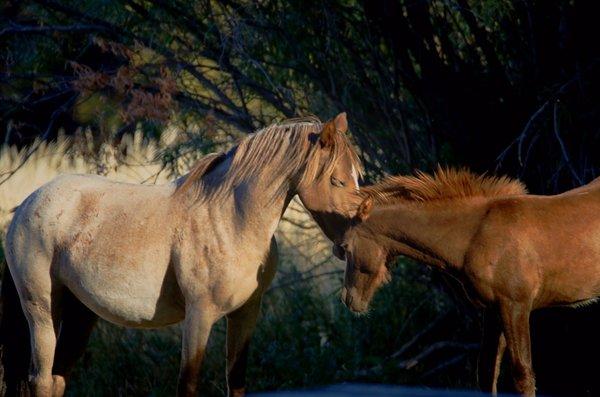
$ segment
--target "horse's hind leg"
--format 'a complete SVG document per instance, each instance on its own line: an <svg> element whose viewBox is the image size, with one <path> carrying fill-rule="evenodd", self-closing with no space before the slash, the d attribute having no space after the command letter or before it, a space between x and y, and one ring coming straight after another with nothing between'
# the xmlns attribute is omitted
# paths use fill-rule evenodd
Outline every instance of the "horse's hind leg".
<svg viewBox="0 0 600 397"><path fill-rule="evenodd" d="M67 380L77 360L83 355L90 335L94 327L97 322L98 316L77 299L71 292L65 291L62 308L62 317L56 350L54 364L52 372L53 376L53 396L58 397L63 396Z"/></svg>
<svg viewBox="0 0 600 397"><path fill-rule="evenodd" d="M53 279L52 274L53 257L38 238L32 237L28 244L18 240L8 251L7 258L13 280L20 299L21 307L29 328L31 351L31 362L29 374L29 386L33 396L51 396L53 387L52 371L60 313L62 295L64 291L64 287Z"/></svg>
<svg viewBox="0 0 600 397"><path fill-rule="evenodd" d="M31 339L32 371L30 374L30 388L34 397L51 396L53 388L52 368L56 345L56 333L58 326L59 293L51 294L49 288L40 288L39 284L35 282L27 283L30 288L25 287L22 296L22 305L25 316L29 325Z"/></svg>

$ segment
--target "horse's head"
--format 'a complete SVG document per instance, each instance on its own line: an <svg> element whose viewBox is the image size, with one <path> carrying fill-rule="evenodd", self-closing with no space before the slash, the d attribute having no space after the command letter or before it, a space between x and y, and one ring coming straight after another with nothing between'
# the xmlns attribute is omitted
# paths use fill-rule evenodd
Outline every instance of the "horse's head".
<svg viewBox="0 0 600 397"><path fill-rule="evenodd" d="M361 173L361 164L346 135L348 126L345 112L323 124L320 134L313 137L314 151L309 167L313 168L308 174L313 176L299 186L298 195L317 223L329 239L336 242L343 236L344 231L348 228L361 200L358 194L358 180Z"/></svg>
<svg viewBox="0 0 600 397"><path fill-rule="evenodd" d="M387 253L384 247L378 242L373 234L368 232L368 228L361 227L362 223L366 220L372 208L373 202L371 198L366 198L359 206L352 227L347 230L341 243L334 246L334 253L341 259L346 259L346 268L342 293L342 300L347 307L354 312L361 313L367 310L370 302L378 288L390 279L390 274L387 265Z"/></svg>

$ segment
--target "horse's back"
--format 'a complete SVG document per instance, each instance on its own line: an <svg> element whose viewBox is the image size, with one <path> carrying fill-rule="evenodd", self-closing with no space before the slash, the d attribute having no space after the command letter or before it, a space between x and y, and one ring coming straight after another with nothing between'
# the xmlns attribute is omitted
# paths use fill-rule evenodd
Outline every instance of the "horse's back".
<svg viewBox="0 0 600 397"><path fill-rule="evenodd" d="M45 184L29 195L17 209L8 230L7 244L23 236L36 237L47 247L62 244L69 234L75 233L81 226L87 223L102 223L113 215L102 210L116 209L123 213L134 214L144 209L135 205L142 203L147 205L156 201L160 197L168 197L171 188L160 186L148 186L115 182L100 176L73 174L71 175L62 175Z"/></svg>
<svg viewBox="0 0 600 397"><path fill-rule="evenodd" d="M485 235L473 239L488 250L495 259L489 262L505 262L497 269L503 274L512 274L513 278L522 273L524 279L542 283L540 300L552 304L583 300L597 296L600 292L600 211L600 190L592 186L588 189L579 189L570 193L551 196L527 195L503 198L492 202L484 220Z"/></svg>

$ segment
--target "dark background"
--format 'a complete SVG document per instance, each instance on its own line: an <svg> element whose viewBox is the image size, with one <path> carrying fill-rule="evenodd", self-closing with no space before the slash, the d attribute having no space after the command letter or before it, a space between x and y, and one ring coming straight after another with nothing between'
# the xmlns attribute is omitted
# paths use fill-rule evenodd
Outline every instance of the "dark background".
<svg viewBox="0 0 600 397"><path fill-rule="evenodd" d="M9 0L2 4L0 35L0 142L33 150L34 139L53 140L59 132L74 136L89 127L97 144L117 141L138 127L150 138L157 138L172 120L201 127L192 149L207 152L217 136L238 136L276 120L315 112L324 119L347 110L352 133L368 168L367 183L383 174L432 169L437 163L466 166L478 172L500 173L523 179L531 193L552 194L592 181L600 169L600 27L597 1L411 0L355 1L187 1L146 0L97 1ZM564 308L539 312L532 317L534 361L539 391L550 395L600 395L600 304L576 310ZM402 382L448 387L473 385L473 354L468 354L469 365L449 366L432 381L376 373L365 376L369 382ZM468 335L467 342L476 341L478 313L444 299L452 312L433 333L446 340ZM436 276L412 265L409 276L440 287ZM424 316L413 332L426 328L432 319ZM392 321L379 325L389 327L387 339L396 332ZM178 151L165 155L164 162L173 161ZM341 373L342 380L362 377ZM307 386L306 380L291 385ZM456 380L470 376L468 383Z"/></svg>

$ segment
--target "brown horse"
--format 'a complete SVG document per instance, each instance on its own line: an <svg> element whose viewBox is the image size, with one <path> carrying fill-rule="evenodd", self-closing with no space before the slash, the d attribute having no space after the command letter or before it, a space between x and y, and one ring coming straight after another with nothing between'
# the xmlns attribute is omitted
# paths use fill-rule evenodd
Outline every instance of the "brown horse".
<svg viewBox="0 0 600 397"><path fill-rule="evenodd" d="M346 258L347 264L342 299L353 312L364 312L378 287L389 279L388 264L398 256L403 255L440 269L458 279L462 284L470 300L484 308L484 335L479 364L479 382L483 390L496 393L501 360L507 346L514 379L518 392L527 396L535 396L535 383L531 360L529 318L532 310L557 305L580 305L595 300L600 294L600 180L556 196L529 196L520 182L503 177L499 178L474 175L466 171L439 170L432 176L420 173L415 176L401 176L389 177L380 183L362 190L367 196L359 208L354 226L347 231L342 244L334 248L337 255Z"/></svg>
<svg viewBox="0 0 600 397"><path fill-rule="evenodd" d="M190 397L196 393L199 368L212 325L223 316L227 316L227 381L230 395L244 395L246 360L249 340L254 328L262 295L275 273L277 252L273 234L282 215L293 196L297 194L328 237L336 240L355 214L361 199L357 194L361 165L345 134L347 127L345 114L341 114L324 124L313 118L272 125L246 138L227 153L210 155L202 159L189 174L171 184L152 186L117 183L96 176L72 175L59 177L31 194L19 207L9 228L6 240L6 258L10 272L3 281L4 313L19 314L19 300L31 334L31 389L35 396L63 395L68 373L85 346L98 316L123 327L156 328L183 321L182 356L177 394ZM4 346L17 356L25 351L26 346ZM13 361L5 355L3 361L9 367ZM4 334L16 332L3 325ZM11 375L20 372L6 369Z"/></svg>

